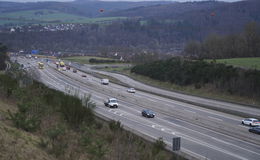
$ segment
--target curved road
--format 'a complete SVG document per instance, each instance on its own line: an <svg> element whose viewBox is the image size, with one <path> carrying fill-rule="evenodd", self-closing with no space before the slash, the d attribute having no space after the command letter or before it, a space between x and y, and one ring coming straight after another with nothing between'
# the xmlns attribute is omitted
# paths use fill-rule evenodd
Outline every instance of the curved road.
<svg viewBox="0 0 260 160"><path fill-rule="evenodd" d="M144 92L138 91L134 94L127 93L125 87L110 83L108 86L100 85L100 79L87 75L87 78L83 78L81 72L75 73L71 71L60 71L56 70L53 64L46 65L44 70L39 70L40 76L40 80L47 85L58 90L74 95L75 93L80 97L87 94L92 94L92 99L97 105L95 110L97 114L101 115L110 119L119 120L126 128L147 138L157 139L158 137L162 137L170 149L171 147L172 137L175 136L181 137L181 141L182 147L180 152L191 155L199 159L259 159L260 155L260 136L248 132L248 127L240 125L241 117L231 115L207 109L201 107L172 100ZM112 109L104 107L103 102L107 97L116 97L119 101L119 109ZM157 113L155 119L149 119L142 117L140 111L145 108L149 108L153 110ZM29 65L27 59L19 59L19 63L23 63L29 67L34 68L38 65L36 61L31 61Z"/></svg>

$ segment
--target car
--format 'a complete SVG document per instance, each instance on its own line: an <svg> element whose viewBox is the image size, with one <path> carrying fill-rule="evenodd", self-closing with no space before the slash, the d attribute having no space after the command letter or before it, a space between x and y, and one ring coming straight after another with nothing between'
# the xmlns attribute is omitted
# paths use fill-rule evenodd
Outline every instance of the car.
<svg viewBox="0 0 260 160"><path fill-rule="evenodd" d="M77 69L73 69L73 73L77 73Z"/></svg>
<svg viewBox="0 0 260 160"><path fill-rule="evenodd" d="M256 134L260 134L260 126L256 126L258 127L253 127L249 128L249 132L256 133Z"/></svg>
<svg viewBox="0 0 260 160"><path fill-rule="evenodd" d="M109 83L109 79L101 79L101 84L106 85L110 84Z"/></svg>
<svg viewBox="0 0 260 160"><path fill-rule="evenodd" d="M144 109L143 111L142 109L142 116L149 118L154 118L155 117L155 113L152 111L148 109Z"/></svg>
<svg viewBox="0 0 260 160"><path fill-rule="evenodd" d="M133 88L129 88L128 87L127 92L131 93L135 93L135 89Z"/></svg>
<svg viewBox="0 0 260 160"><path fill-rule="evenodd" d="M104 102L104 105L111 108L118 108L118 103L116 98L108 98L107 101Z"/></svg>
<svg viewBox="0 0 260 160"><path fill-rule="evenodd" d="M241 123L241 124L245 125L254 126L260 126L260 121L258 119L252 118L245 118L247 119L243 119Z"/></svg>
<svg viewBox="0 0 260 160"><path fill-rule="evenodd" d="M88 77L84 74L82 74L82 77Z"/></svg>

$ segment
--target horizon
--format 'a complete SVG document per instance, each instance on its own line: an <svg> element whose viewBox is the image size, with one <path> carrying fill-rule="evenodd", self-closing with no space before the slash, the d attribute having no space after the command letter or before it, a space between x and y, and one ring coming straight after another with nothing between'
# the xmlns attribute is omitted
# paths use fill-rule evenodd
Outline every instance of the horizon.
<svg viewBox="0 0 260 160"><path fill-rule="evenodd" d="M19 3L34 2L45 2L49 1L56 2L72 2L77 0L0 0L0 2L15 2ZM96 1L113 2L136 2L153 1L162 1L160 0L81 0L84 1ZM181 2L193 2L197 1L195 2L204 1L211 1L209 0L162 0L164 1ZM243 0L215 0L218 1L228 2L232 2L245 1Z"/></svg>

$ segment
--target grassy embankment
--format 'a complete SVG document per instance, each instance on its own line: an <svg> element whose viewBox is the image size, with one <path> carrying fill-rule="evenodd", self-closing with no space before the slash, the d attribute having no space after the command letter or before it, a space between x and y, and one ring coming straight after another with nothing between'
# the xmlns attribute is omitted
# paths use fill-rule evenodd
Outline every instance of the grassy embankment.
<svg viewBox="0 0 260 160"><path fill-rule="evenodd" d="M109 58L100 57L90 56L74 56L70 57L66 57L62 59L67 60L77 62L81 64L116 64L123 63L117 59ZM93 59L99 62L91 62L91 58L93 61Z"/></svg>
<svg viewBox="0 0 260 160"><path fill-rule="evenodd" d="M215 88L210 85L205 85L205 86L200 88L200 89L195 88L194 85L185 86L181 86L173 84L168 82L164 82L152 79L148 77L136 74L130 72L131 68L124 66L125 67L111 68L107 67L102 69L103 70L112 72L116 72L124 74L134 79L150 85L169 90L176 91L187 94L210 98L217 99L234 102L253 105L260 106L260 100L256 98L241 96L235 95L231 95L231 94L227 92L219 91L215 90ZM216 62L220 63L224 63L230 65L235 65L233 66L244 68L259 69L260 65L260 58L237 58L235 59L230 59L216 60Z"/></svg>
<svg viewBox="0 0 260 160"><path fill-rule="evenodd" d="M239 58L223 59L216 59L216 62L219 63L223 63L229 65L231 65L235 67L239 67L243 68L254 69L260 70L260 57L251 57L249 58ZM213 60L208 60L209 62Z"/></svg>
<svg viewBox="0 0 260 160"><path fill-rule="evenodd" d="M93 18L89 18L82 16L71 14L61 12L53 10L43 9L39 10L18 11L5 13L1 13L0 18L0 25L9 24L11 23L19 25L20 24L28 24L26 23L35 24L46 24L50 23L54 24L65 23L102 23L109 22L120 19L125 19L125 17L113 17Z"/></svg>
<svg viewBox="0 0 260 160"><path fill-rule="evenodd" d="M88 103L92 101L85 97L83 102L75 97L50 89L39 83L31 80L22 73L18 72L15 76L18 81L4 74L0 75L0 155L0 159L9 159L32 160L51 159L55 160L88 159L94 160L107 159L111 160L118 159L144 159L158 159L162 160L175 159L173 155L163 149L164 143L159 140L153 143L148 142L141 138L123 129L120 123L113 121L107 122L94 116L91 108L95 107L95 103ZM176 159L182 159L180 156Z"/></svg>

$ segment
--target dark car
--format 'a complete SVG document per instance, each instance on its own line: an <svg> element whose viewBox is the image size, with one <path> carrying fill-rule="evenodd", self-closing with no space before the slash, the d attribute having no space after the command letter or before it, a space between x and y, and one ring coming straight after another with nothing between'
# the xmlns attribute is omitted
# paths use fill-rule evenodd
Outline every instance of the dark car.
<svg viewBox="0 0 260 160"><path fill-rule="evenodd" d="M260 134L260 127L259 126L257 127L253 127L249 129L249 132L256 133L256 134Z"/></svg>
<svg viewBox="0 0 260 160"><path fill-rule="evenodd" d="M142 112L142 116L150 118L154 118L155 117L155 113L152 111L148 109L144 109Z"/></svg>

